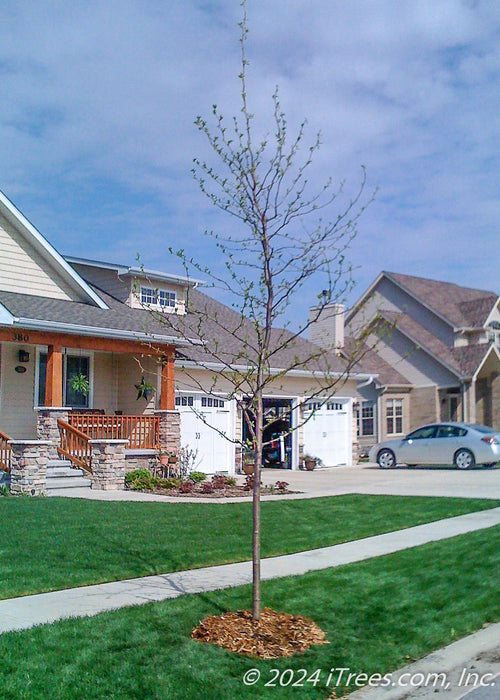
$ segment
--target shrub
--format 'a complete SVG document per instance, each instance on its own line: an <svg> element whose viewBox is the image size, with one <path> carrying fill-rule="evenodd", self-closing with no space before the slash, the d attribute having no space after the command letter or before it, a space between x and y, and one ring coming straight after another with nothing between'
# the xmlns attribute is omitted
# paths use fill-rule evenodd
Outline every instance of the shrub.
<svg viewBox="0 0 500 700"><path fill-rule="evenodd" d="M244 487L243 485L244 490L248 491L252 491L254 486L254 475L250 475L246 477Z"/></svg>
<svg viewBox="0 0 500 700"><path fill-rule="evenodd" d="M125 476L125 486L132 490L147 490L152 489L155 487L157 480L148 469L143 468L141 469L137 469L130 472Z"/></svg>
<svg viewBox="0 0 500 700"><path fill-rule="evenodd" d="M214 487L213 489L212 483L208 482L206 482L202 484L201 489L202 493L208 494L213 493Z"/></svg>
<svg viewBox="0 0 500 700"><path fill-rule="evenodd" d="M224 475L220 474L216 474L212 477L212 481L211 481L213 488L217 490L226 488L227 484L228 485L227 481L228 477Z"/></svg>
<svg viewBox="0 0 500 700"><path fill-rule="evenodd" d="M172 489L180 487L181 480L175 477L168 477L166 478L159 478L155 479L155 486L165 489Z"/></svg>
<svg viewBox="0 0 500 700"><path fill-rule="evenodd" d="M182 493L191 493L194 489L195 485L193 481L189 480L185 480L187 481L182 481L182 482L179 487L179 491Z"/></svg>
<svg viewBox="0 0 500 700"><path fill-rule="evenodd" d="M276 481L275 484L276 489L283 491L286 490L289 484L285 481Z"/></svg>
<svg viewBox="0 0 500 700"><path fill-rule="evenodd" d="M199 483L204 481L205 479L206 481L207 475L203 472L197 471L193 471L190 475L190 479L195 483Z"/></svg>
<svg viewBox="0 0 500 700"><path fill-rule="evenodd" d="M230 476L226 477L226 482L227 486L236 486L237 484L237 482L235 478L233 477L228 477Z"/></svg>
<svg viewBox="0 0 500 700"><path fill-rule="evenodd" d="M9 488L5 485L0 485L0 496L4 496L7 497L11 496L11 493Z"/></svg>

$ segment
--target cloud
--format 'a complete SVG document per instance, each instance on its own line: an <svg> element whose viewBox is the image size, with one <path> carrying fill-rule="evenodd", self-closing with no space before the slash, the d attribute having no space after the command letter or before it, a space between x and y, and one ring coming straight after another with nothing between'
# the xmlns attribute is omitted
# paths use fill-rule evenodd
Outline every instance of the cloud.
<svg viewBox="0 0 500 700"><path fill-rule="evenodd" d="M249 94L258 131L270 130L271 94L277 83L292 132L306 116L310 140L321 129L323 146L315 162L312 186L317 186L330 174L347 181L347 192L355 192L362 163L368 168L369 187L380 186L378 198L363 218L351 252L361 286L369 284L381 267L490 288L497 286L498 252L498 190L500 97L498 92L500 8L489 1L427 0L405 3L394 0L275 0L271 3L249 0ZM130 252L140 250L147 265L171 265L166 250L169 244L191 245L210 259L210 251L201 240L203 229L234 226L209 207L189 175L193 156L211 157L192 121L197 114L207 115L215 102L226 115L238 114L238 2L119 0L115 2L58 3L50 1L6 0L0 7L3 34L0 49L0 75L4 98L0 115L0 186L60 250L132 263Z"/></svg>

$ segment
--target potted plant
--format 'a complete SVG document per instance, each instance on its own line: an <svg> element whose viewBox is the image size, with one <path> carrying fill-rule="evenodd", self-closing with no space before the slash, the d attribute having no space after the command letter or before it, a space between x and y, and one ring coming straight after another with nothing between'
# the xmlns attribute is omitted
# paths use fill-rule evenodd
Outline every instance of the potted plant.
<svg viewBox="0 0 500 700"><path fill-rule="evenodd" d="M255 463L255 451L244 447L242 454L242 472L248 476L253 475L254 471Z"/></svg>
<svg viewBox="0 0 500 700"><path fill-rule="evenodd" d="M81 394L86 397L90 391L90 383L88 377L85 375L80 373L75 375L70 379L69 383L72 389L76 392Z"/></svg>
<svg viewBox="0 0 500 700"><path fill-rule="evenodd" d="M303 462L306 470L311 471L315 468L319 461L319 459L309 454L304 454L303 458Z"/></svg>
<svg viewBox="0 0 500 700"><path fill-rule="evenodd" d="M143 375L140 382L137 384L135 384L135 388L138 390L138 394L136 400L143 398L149 400L155 391L155 387L151 384L146 381L144 375Z"/></svg>

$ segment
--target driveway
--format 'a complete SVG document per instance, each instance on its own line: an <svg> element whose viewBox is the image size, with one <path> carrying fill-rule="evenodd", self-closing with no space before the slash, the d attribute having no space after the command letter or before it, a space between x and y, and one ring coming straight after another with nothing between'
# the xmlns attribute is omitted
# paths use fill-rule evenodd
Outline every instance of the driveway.
<svg viewBox="0 0 500 700"><path fill-rule="evenodd" d="M402 468L383 470L372 464L364 464L353 467L340 467L325 469L317 469L311 472L274 469L263 469L263 484L273 484L277 480L287 481L291 488L304 492L311 496L353 493L425 496L443 496L500 499L500 469L483 468L464 471L442 468Z"/></svg>

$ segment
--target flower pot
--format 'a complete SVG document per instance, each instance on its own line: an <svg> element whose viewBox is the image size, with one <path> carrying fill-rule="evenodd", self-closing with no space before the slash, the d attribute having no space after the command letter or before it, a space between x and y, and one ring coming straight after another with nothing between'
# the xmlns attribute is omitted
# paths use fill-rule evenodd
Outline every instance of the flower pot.
<svg viewBox="0 0 500 700"><path fill-rule="evenodd" d="M305 466L306 470L310 471L314 470L314 469L316 465L316 460L305 460Z"/></svg>
<svg viewBox="0 0 500 700"><path fill-rule="evenodd" d="M255 462L255 452L244 452L242 460L242 472L248 476L254 474Z"/></svg>
<svg viewBox="0 0 500 700"><path fill-rule="evenodd" d="M162 454L159 458L160 464L165 466L169 464L169 461L170 459L168 455Z"/></svg>

